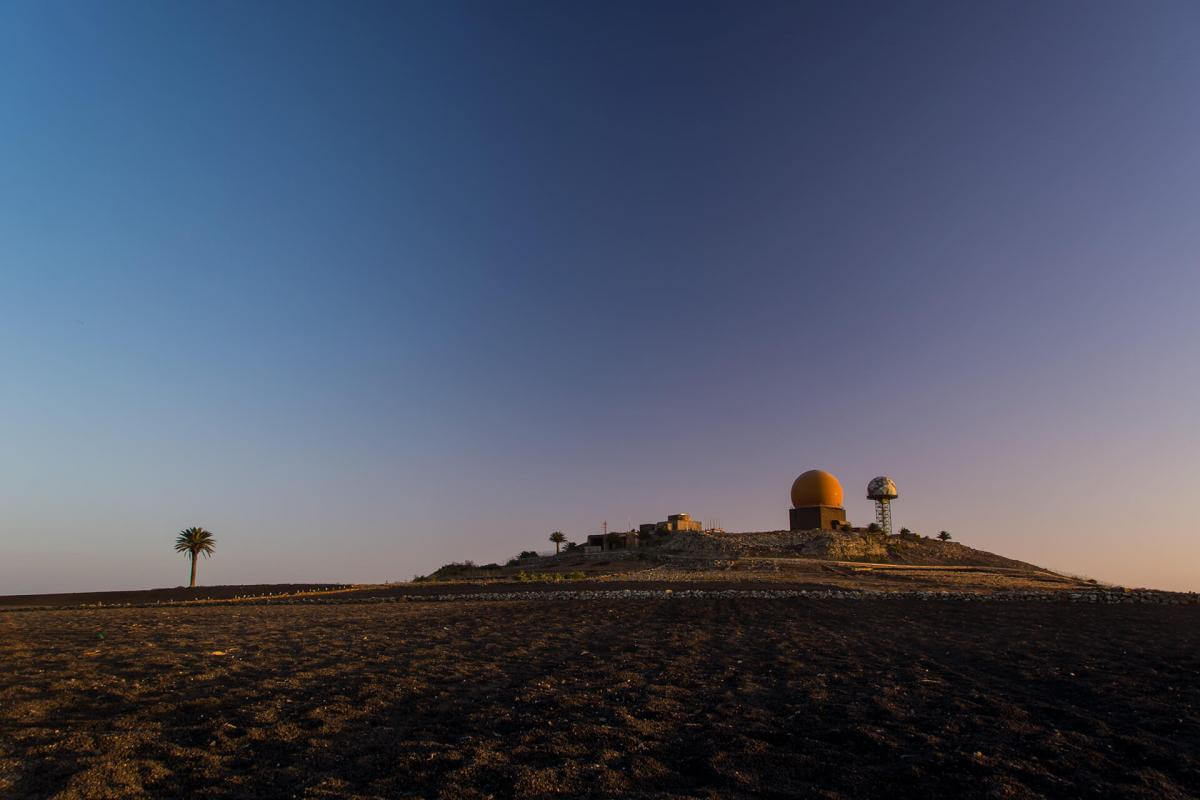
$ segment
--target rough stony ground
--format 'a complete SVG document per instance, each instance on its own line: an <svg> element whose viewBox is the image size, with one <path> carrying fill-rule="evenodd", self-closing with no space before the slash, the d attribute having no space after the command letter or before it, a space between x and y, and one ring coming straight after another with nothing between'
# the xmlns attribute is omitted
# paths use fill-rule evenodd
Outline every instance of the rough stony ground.
<svg viewBox="0 0 1200 800"><path fill-rule="evenodd" d="M795 558L749 558L726 561L691 562L679 561L653 566L647 569L604 576L594 580L601 582L638 582L664 585L713 583L773 586L779 585L877 591L944 590L977 593L1020 590L1074 590L1094 587L1082 580L1039 570L1008 570L984 567L916 567L904 565L854 564Z"/></svg>
<svg viewBox="0 0 1200 800"><path fill-rule="evenodd" d="M1200 792L1200 606L973 603L948 601L694 598L577 601L421 602L300 606L235 605L137 609L33 611L0 614L0 797L646 797L1193 797Z"/></svg>
<svg viewBox="0 0 1200 800"><path fill-rule="evenodd" d="M301 584L241 586L216 586L71 594L0 596L0 611L44 608L130 606L200 602L329 601L462 593L527 591L547 588L662 589L841 589L874 592L948 591L976 593L1054 590L1088 590L1097 588L1080 580L1039 570L1009 570L1001 568L951 566L916 567L891 564L840 563L798 558L757 558L736 560L682 559L661 563L634 559L623 562L591 564L595 569L585 580L518 581L519 567L499 577L375 585ZM557 572L572 572L573 562L565 557ZM556 570L543 568L539 574L552 577Z"/></svg>
<svg viewBox="0 0 1200 800"><path fill-rule="evenodd" d="M657 548L665 553L696 555L703 554L736 558L759 556L775 556L844 561L888 562L898 564L987 566L1025 570L1038 570L1034 565L968 547L956 541L941 541L931 537L891 535L856 528L852 531L769 531L713 534L687 531L674 533L657 543Z"/></svg>

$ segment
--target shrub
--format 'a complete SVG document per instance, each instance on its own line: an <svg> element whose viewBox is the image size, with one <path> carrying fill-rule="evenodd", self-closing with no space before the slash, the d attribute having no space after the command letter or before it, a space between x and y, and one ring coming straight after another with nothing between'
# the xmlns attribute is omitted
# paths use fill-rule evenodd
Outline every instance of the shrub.
<svg viewBox="0 0 1200 800"><path fill-rule="evenodd" d="M868 532L877 533L882 531L881 526L877 523L872 522L867 527Z"/></svg>
<svg viewBox="0 0 1200 800"><path fill-rule="evenodd" d="M521 551L517 558L519 559L534 558L538 557L538 553L535 551Z"/></svg>
<svg viewBox="0 0 1200 800"><path fill-rule="evenodd" d="M902 527L900 531L900 535L905 536L912 536L912 531L906 527Z"/></svg>
<svg viewBox="0 0 1200 800"><path fill-rule="evenodd" d="M565 580L577 580L585 578L586 574L582 571L578 571L566 573L560 572L528 572L521 570L515 576L518 581L523 583L532 582L548 582L559 583Z"/></svg>

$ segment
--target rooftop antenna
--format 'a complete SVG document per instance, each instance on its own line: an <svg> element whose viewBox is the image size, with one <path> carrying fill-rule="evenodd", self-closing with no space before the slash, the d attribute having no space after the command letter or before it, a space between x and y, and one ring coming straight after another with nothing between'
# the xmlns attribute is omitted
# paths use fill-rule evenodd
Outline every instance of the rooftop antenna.
<svg viewBox="0 0 1200 800"><path fill-rule="evenodd" d="M889 536L892 532L892 526L891 501L898 497L897 487L893 480L885 476L879 476L870 481L867 488L867 498L876 502L876 520L883 532Z"/></svg>

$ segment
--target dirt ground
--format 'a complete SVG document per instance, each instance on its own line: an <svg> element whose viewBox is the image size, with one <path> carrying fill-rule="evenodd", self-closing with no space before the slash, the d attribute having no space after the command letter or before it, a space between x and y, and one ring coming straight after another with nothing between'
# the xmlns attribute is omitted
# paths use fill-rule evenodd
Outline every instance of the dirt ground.
<svg viewBox="0 0 1200 800"><path fill-rule="evenodd" d="M138 605L187 602L235 602L291 598L359 599L413 595L467 594L478 592L524 592L548 589L645 589L650 588L695 589L844 589L878 591L933 590L978 593L1021 590L1065 590L1094 588L1079 580L1044 571L1008 570L983 567L918 567L831 562L808 559L751 559L722 562L722 566L687 569L677 564L648 564L639 562L595 565L585 580L518 582L513 569L492 580L458 580L376 585L304 584L235 585L106 592L0 596L0 610L61 607Z"/></svg>
<svg viewBox="0 0 1200 800"><path fill-rule="evenodd" d="M390 797L985 797L1190 797L1200 793L1200 607L957 602L695 599L683 600L443 602L324 606L217 606L9 612L0 615L0 797Z"/></svg>
<svg viewBox="0 0 1200 800"><path fill-rule="evenodd" d="M346 589L346 584L262 584L258 585L233 585L165 588L142 590L111 591L79 593L35 594L0 596L0 609L52 606L107 605L161 603L197 600L228 600L237 597L247 598L298 595L316 592L326 593Z"/></svg>

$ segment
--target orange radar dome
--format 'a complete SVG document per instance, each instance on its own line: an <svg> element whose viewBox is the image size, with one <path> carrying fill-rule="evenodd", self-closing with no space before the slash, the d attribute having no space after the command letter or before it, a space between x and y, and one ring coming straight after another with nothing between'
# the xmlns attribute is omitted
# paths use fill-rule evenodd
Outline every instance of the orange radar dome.
<svg viewBox="0 0 1200 800"><path fill-rule="evenodd" d="M825 470L810 470L798 476L791 487L791 498L793 507L798 508L813 506L826 506L841 507L843 503L843 489L837 478Z"/></svg>

